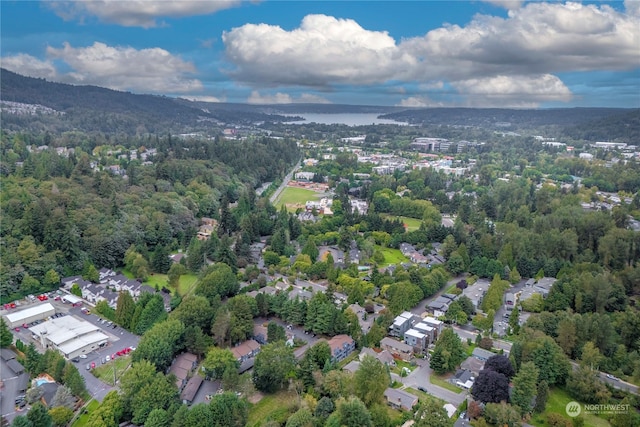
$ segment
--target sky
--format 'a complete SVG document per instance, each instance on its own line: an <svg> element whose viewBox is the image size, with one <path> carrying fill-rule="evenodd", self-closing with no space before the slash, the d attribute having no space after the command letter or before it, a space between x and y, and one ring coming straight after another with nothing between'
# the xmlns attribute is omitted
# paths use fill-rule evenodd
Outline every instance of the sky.
<svg viewBox="0 0 640 427"><path fill-rule="evenodd" d="M233 102L259 104L322 103L419 107L494 107L527 108L590 107L640 107L640 0L566 2L560 1L490 0L332 1L210 0L154 1L150 0L0 1L0 66L17 73L77 85L94 85L136 93L148 93L213 102Z"/></svg>

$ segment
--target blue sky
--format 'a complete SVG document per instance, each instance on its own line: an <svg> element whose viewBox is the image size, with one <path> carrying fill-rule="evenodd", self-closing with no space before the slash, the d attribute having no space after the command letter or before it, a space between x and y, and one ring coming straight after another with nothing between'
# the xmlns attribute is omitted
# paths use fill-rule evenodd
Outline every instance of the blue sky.
<svg viewBox="0 0 640 427"><path fill-rule="evenodd" d="M312 102L422 107L455 106L478 107L640 107L640 0L582 2L503 0L447 1L271 1L207 0L158 1L147 0L1 1L1 66L19 73L72 84L90 84L139 93L151 93L217 102L280 103Z"/></svg>

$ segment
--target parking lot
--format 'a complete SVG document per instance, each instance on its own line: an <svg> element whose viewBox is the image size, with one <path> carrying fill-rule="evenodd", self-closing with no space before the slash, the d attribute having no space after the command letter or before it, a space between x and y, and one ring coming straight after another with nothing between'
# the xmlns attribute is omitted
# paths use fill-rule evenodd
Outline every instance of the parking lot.
<svg viewBox="0 0 640 427"><path fill-rule="evenodd" d="M109 338L108 345L86 354L86 358L73 360L85 381L87 389L92 396L100 401L113 388L94 377L90 371L92 365L97 366L107 362L105 358L119 357L116 353L128 348L132 349L137 347L140 338L133 334L114 324L109 324L106 320L95 314L86 314L86 307L64 303L58 294L51 292L46 301L52 304L56 311L55 317L70 315L91 323L100 328ZM34 343L40 352L44 352L39 339L33 336L27 328L34 324L18 327L12 330L15 338L26 344ZM3 309L3 313L19 310L45 302L36 297L34 301L27 299L20 300L15 308L8 310ZM2 405L4 411L5 401Z"/></svg>

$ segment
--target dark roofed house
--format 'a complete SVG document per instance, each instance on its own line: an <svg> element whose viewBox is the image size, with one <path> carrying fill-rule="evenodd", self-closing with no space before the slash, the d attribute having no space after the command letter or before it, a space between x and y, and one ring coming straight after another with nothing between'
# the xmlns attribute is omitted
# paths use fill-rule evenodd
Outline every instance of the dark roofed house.
<svg viewBox="0 0 640 427"><path fill-rule="evenodd" d="M17 360L13 359L11 359L6 362L8 367L13 371L15 375L20 375L24 373L25 369L22 364L20 364Z"/></svg>
<svg viewBox="0 0 640 427"><path fill-rule="evenodd" d="M22 393L23 393L27 390L30 380L30 375L25 372L18 376L18 378L16 384L16 388L17 392Z"/></svg>
<svg viewBox="0 0 640 427"><path fill-rule="evenodd" d="M267 343L268 333L268 328L264 326L261 324L256 324L255 326L254 324L253 335L253 339L259 343L259 344L263 345Z"/></svg>
<svg viewBox="0 0 640 427"><path fill-rule="evenodd" d="M203 382L203 378L196 374L188 381L183 391L182 392L180 397L184 404L191 405L195 397Z"/></svg>
<svg viewBox="0 0 640 427"><path fill-rule="evenodd" d="M380 347L386 350L392 354L406 361L410 361L413 356L413 347L402 342L393 339L388 337L384 337L380 342Z"/></svg>
<svg viewBox="0 0 640 427"><path fill-rule="evenodd" d="M496 355L496 354L487 350L477 347L472 351L472 356L482 361L486 361L487 360L491 357Z"/></svg>
<svg viewBox="0 0 640 427"><path fill-rule="evenodd" d="M51 404L59 386L60 385L54 382L46 382L48 383L43 383L41 386L44 392L42 398L48 408Z"/></svg>
<svg viewBox="0 0 640 427"><path fill-rule="evenodd" d="M197 364L197 356L193 354L189 353L183 353L174 359L174 360L168 372L176 376L176 385L181 391L186 384L187 379L191 372L196 368Z"/></svg>
<svg viewBox="0 0 640 427"><path fill-rule="evenodd" d="M394 408L406 410L411 410L418 402L418 397L407 392L399 389L387 388L384 393L385 398L387 399L387 403Z"/></svg>
<svg viewBox="0 0 640 427"><path fill-rule="evenodd" d="M1 348L0 351L0 357L5 361L16 359L16 353L9 349L5 348Z"/></svg>

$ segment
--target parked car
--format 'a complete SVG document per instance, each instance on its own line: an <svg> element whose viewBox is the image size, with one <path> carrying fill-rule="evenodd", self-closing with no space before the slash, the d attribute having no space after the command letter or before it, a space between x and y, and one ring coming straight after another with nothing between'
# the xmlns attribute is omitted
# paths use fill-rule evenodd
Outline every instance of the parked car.
<svg viewBox="0 0 640 427"><path fill-rule="evenodd" d="M107 355L106 357L106 361L109 362L111 359L110 355Z"/></svg>
<svg viewBox="0 0 640 427"><path fill-rule="evenodd" d="M71 359L72 362L77 363L78 363L80 359L79 357L75 357Z"/></svg>
<svg viewBox="0 0 640 427"><path fill-rule="evenodd" d="M85 354L82 354L78 356L80 357L78 358L85 359L87 358L87 355Z"/></svg>
<svg viewBox="0 0 640 427"><path fill-rule="evenodd" d="M86 365L86 370L91 370L91 365L89 364Z"/></svg>

